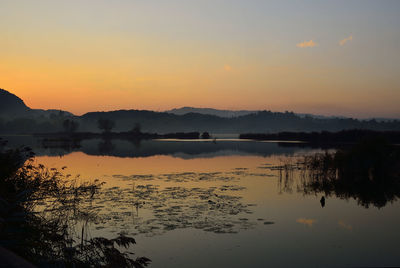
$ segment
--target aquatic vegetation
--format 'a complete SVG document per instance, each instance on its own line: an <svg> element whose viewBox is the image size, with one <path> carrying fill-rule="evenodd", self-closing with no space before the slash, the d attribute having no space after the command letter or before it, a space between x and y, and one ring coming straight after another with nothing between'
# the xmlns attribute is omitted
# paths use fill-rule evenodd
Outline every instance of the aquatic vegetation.
<svg viewBox="0 0 400 268"><path fill-rule="evenodd" d="M236 184L244 176L264 176L268 177L276 175L260 173L253 173L244 168L240 168L240 173L236 170L224 172L190 172L159 174L124 175L116 174L111 177L128 182L131 187L113 187L103 189L94 199L91 203L99 219L94 223L96 229L106 229L113 233L122 228L124 232L134 235L141 234L148 236L160 235L168 231L178 229L193 228L215 233L234 233L257 226L257 221L243 217L253 213L251 208L257 204L244 203L241 194L246 188ZM157 185L162 182L163 186Z"/></svg>
<svg viewBox="0 0 400 268"><path fill-rule="evenodd" d="M118 224L118 228L123 227L126 232L134 230L132 234L142 233L151 236L164 233L175 229L190 228L190 227L216 233L235 233L242 229L247 229L252 227L256 223L250 222L242 222L236 217L245 214L251 214L252 212L249 208L252 204L245 204L241 202L242 197L232 194L232 193L244 190L244 187L232 185L223 185L219 187L192 187L174 186L162 188L158 186L150 184L137 184L133 189L107 188L95 198L94 202L102 205L102 207L97 207L97 213L101 220L97 222L97 225L109 228L117 227L116 222L124 222L124 226ZM141 217L140 213L145 213L146 217ZM113 216L109 215L112 206Z"/></svg>
<svg viewBox="0 0 400 268"><path fill-rule="evenodd" d="M292 179L294 170L300 170L301 180L297 189L305 194L312 194L323 193L327 196L333 195L345 199L353 198L361 205L365 207L372 205L379 208L385 206L388 202L392 202L396 200L400 197L400 148L389 144L383 139L378 138L376 139L366 140L356 145L349 149L340 149L335 152L318 153L305 156L293 166L283 164L282 168L284 172L280 174L280 180L284 191L291 191L293 183Z"/></svg>
<svg viewBox="0 0 400 268"><path fill-rule="evenodd" d="M238 175L235 171L233 172L225 172L227 173L217 172L202 173L188 172L174 173L155 175L151 174L126 176L122 175L113 175L113 177L122 179L126 180L141 181L145 181L160 180L166 182L184 183L185 182L201 182L199 181L208 182L223 181L227 182L236 181L239 179L231 174ZM245 174L246 173L240 172L239 175Z"/></svg>

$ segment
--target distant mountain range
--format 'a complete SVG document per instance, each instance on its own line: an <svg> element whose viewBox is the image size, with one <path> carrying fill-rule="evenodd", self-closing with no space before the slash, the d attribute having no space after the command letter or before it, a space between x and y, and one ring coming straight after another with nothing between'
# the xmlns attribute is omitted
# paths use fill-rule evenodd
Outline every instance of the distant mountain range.
<svg viewBox="0 0 400 268"><path fill-rule="evenodd" d="M211 133L273 133L285 131L305 132L316 131L337 131L348 129L395 130L400 130L400 120L359 120L350 118L318 116L319 115L297 114L290 112L253 111L244 110L240 111L220 110L209 108L199 108L185 107L164 112L158 112L143 110L122 110L106 112L91 112L80 116L76 116L68 112L60 110L37 110L29 108L20 98L0 88L0 133L23 133L54 132L63 130L63 123L66 119L76 121L79 125L78 131L100 132L96 122L100 119L109 119L115 122L114 131L129 131L139 122L143 131L163 133L199 131L200 132L207 131Z"/></svg>
<svg viewBox="0 0 400 268"><path fill-rule="evenodd" d="M165 112L174 114L178 115L182 115L190 113L195 113L208 115L212 115L227 118L237 117L260 112L263 110L223 110L211 108L206 108L184 107L181 108L176 108L169 110L165 111ZM294 113L302 118L306 117L310 117L322 119L337 118L347 118L343 116L330 116L318 115L303 113ZM379 118L379 121L383 121L392 120L392 119L383 118Z"/></svg>
<svg viewBox="0 0 400 268"><path fill-rule="evenodd" d="M184 115L190 113L194 113L210 115L214 115L220 117L229 118L241 116L259 112L256 110L241 110L237 111L233 110L222 110L210 108L201 108L187 107L183 107L181 108L177 108L170 110L165 111L165 112L170 113L177 115Z"/></svg>

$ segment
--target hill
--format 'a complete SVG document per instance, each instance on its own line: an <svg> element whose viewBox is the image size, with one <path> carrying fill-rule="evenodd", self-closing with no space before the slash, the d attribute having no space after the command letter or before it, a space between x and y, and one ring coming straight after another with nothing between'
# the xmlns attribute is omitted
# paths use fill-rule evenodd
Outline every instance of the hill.
<svg viewBox="0 0 400 268"><path fill-rule="evenodd" d="M187 107L184 107L180 108L176 108L165 112L170 113L177 115L184 115L190 113L195 113L209 115L213 115L221 117L231 118L232 117L236 117L258 112L259 111L253 110L222 110L210 108L203 108Z"/></svg>
<svg viewBox="0 0 400 268"><path fill-rule="evenodd" d="M339 131L347 129L368 129L380 131L396 130L400 130L400 121L395 121L379 122L375 120L360 120L349 118L324 118L302 117L292 112L280 112L262 111L241 116L228 118L211 115L195 113L190 113L179 115L163 112L157 112L141 110L119 110L121 111L103 112L94 112L88 113L80 117L85 131L89 131L97 127L97 120L101 118L112 120L116 122L115 131L128 131L138 122L144 131L164 133L173 132L188 132L197 131L202 132L206 131L214 133L275 133L285 131L302 132L319 131Z"/></svg>
<svg viewBox="0 0 400 268"><path fill-rule="evenodd" d="M0 117L11 119L9 118L48 118L52 117L57 116L61 113L65 116L73 116L73 114L65 111L54 109L45 110L41 109L32 109L26 105L22 99L15 95L3 89L0 89Z"/></svg>
<svg viewBox="0 0 400 268"><path fill-rule="evenodd" d="M360 120L349 118L316 117L296 114L292 112L248 111L234 111L203 108L199 109L187 107L181 109L171 110L173 112L158 112L143 110L122 110L106 112L92 112L79 116L60 110L36 110L28 108L21 99L5 90L1 90L0 99L0 133L7 134L22 133L52 132L63 131L64 127L63 123L67 119L75 121L79 126L78 131L89 132L100 132L97 123L98 119L108 119L114 121L115 125L112 131L131 131L135 125L139 124L142 130L146 132L157 133L191 132L230 133L275 133L285 131L297 132L328 131L334 132L349 129L367 129L379 131L400 131L400 120L377 121L373 119L369 120ZM237 112L234 117L232 112Z"/></svg>
<svg viewBox="0 0 400 268"><path fill-rule="evenodd" d="M190 113L196 113L208 115L212 115L229 118L242 116L261 112L264 110L223 110L211 108L206 108L186 107L176 108L169 110L165 111L165 112L174 114L178 115L182 115ZM298 116L302 118L309 117L321 119L347 118L342 116L330 116L318 115L302 113L294 113ZM375 120L382 121L389 121L394 119L380 118Z"/></svg>
<svg viewBox="0 0 400 268"><path fill-rule="evenodd" d="M0 89L0 114L7 115L22 115L30 111L30 108L26 106L22 99L21 99L15 95L3 89Z"/></svg>
<svg viewBox="0 0 400 268"><path fill-rule="evenodd" d="M32 109L26 105L22 99L15 95L3 89L0 89L0 134L26 134L38 132L53 132L62 130L63 126L63 121L68 118L74 118L74 115L68 112L60 110L52 110Z"/></svg>

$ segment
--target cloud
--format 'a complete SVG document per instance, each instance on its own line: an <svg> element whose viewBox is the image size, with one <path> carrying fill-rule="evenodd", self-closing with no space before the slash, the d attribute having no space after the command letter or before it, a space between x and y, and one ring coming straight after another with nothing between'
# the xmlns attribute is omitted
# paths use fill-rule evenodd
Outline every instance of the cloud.
<svg viewBox="0 0 400 268"><path fill-rule="evenodd" d="M232 70L232 67L230 65L226 64L224 66L224 70L228 72Z"/></svg>
<svg viewBox="0 0 400 268"><path fill-rule="evenodd" d="M353 38L351 34L350 36L343 39L344 40L339 41L339 45L342 46L346 44L347 42L352 41Z"/></svg>
<svg viewBox="0 0 400 268"><path fill-rule="evenodd" d="M306 225L309 227L313 227L311 226L317 221L314 219L308 219L304 218L300 218L296 220L296 222Z"/></svg>
<svg viewBox="0 0 400 268"><path fill-rule="evenodd" d="M312 40L308 40L310 41L305 41L301 43L296 44L296 47L303 48L308 48L318 46L316 45L319 45Z"/></svg>

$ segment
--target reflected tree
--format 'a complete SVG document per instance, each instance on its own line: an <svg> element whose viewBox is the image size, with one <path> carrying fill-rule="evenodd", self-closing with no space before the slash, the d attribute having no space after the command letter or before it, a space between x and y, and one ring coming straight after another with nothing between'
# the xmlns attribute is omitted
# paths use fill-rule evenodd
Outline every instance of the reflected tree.
<svg viewBox="0 0 400 268"><path fill-rule="evenodd" d="M380 208L385 206L388 202L392 202L396 200L400 197L400 147L391 145L384 140L379 138L363 141L349 149L340 149L333 153L327 152L305 156L303 160L299 161L298 165L300 169L301 179L298 190L306 194L314 194L323 193L326 197L333 196L345 199L353 198L361 205L367 208L371 205ZM321 202L322 207L325 203L325 199Z"/></svg>
<svg viewBox="0 0 400 268"><path fill-rule="evenodd" d="M208 132L203 132L201 136L202 139L210 139L211 136L210 135Z"/></svg>
<svg viewBox="0 0 400 268"><path fill-rule="evenodd" d="M98 143L98 151L100 155L108 155L114 151L115 147L111 140L109 139L104 139Z"/></svg>

